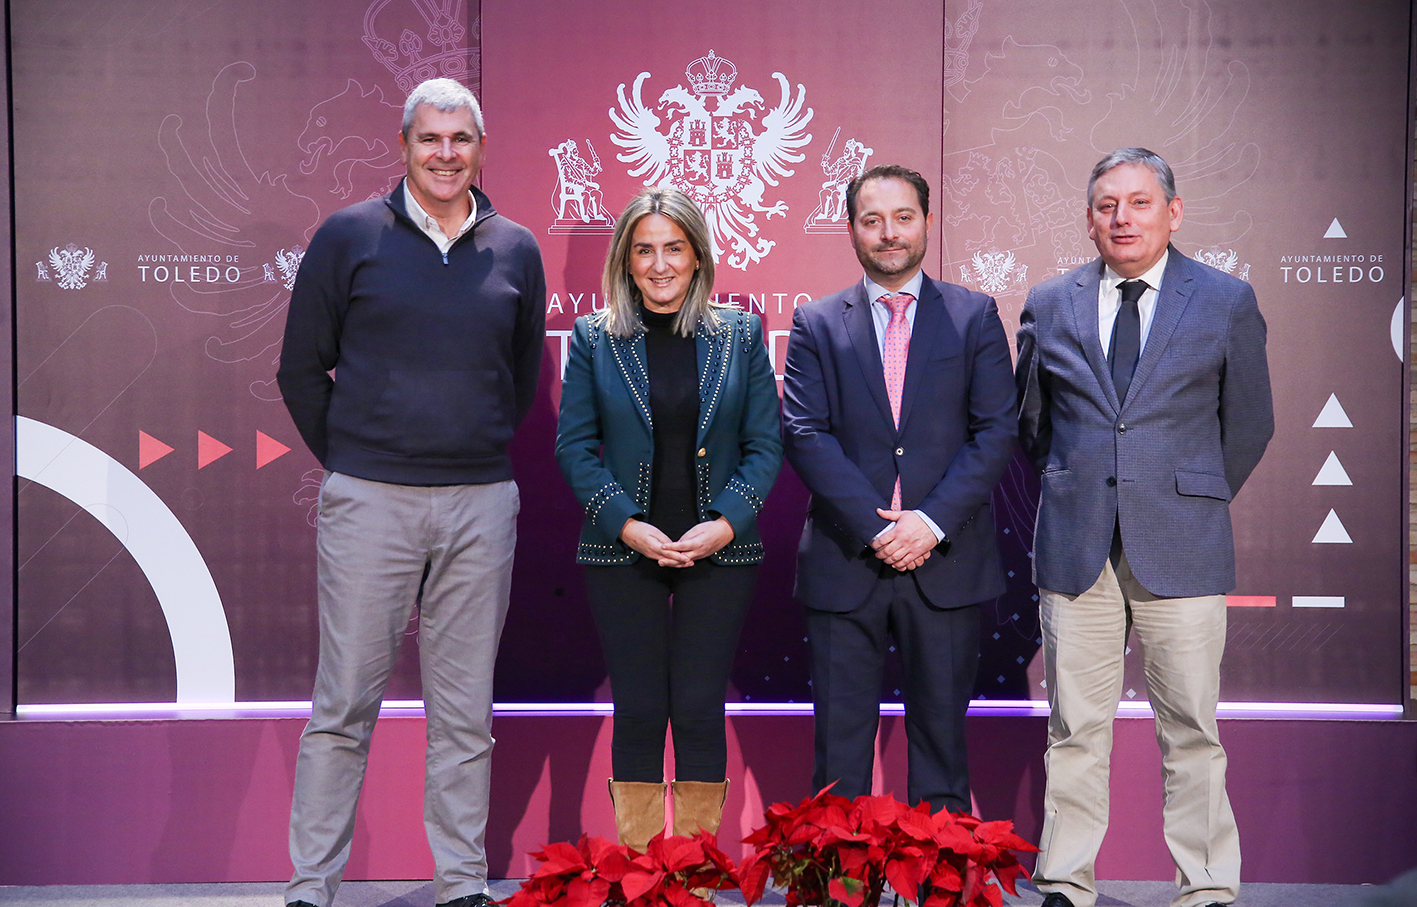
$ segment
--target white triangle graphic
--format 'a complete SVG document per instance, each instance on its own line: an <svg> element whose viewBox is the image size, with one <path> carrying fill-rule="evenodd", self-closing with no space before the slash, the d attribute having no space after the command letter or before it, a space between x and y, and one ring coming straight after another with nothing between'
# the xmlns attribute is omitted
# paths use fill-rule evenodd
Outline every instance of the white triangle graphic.
<svg viewBox="0 0 1417 907"><path fill-rule="evenodd" d="M1316 428L1353 428L1352 424L1343 408L1337 399L1336 394L1331 394L1312 426Z"/></svg>
<svg viewBox="0 0 1417 907"><path fill-rule="evenodd" d="M1331 510L1311 542L1315 544L1351 544L1352 540L1334 510Z"/></svg>
<svg viewBox="0 0 1417 907"><path fill-rule="evenodd" d="M1324 235L1324 238L1347 238L1347 234L1342 227L1338 219L1335 217Z"/></svg>
<svg viewBox="0 0 1417 907"><path fill-rule="evenodd" d="M1352 486L1352 482L1335 453L1331 451L1327 459L1311 484L1315 486Z"/></svg>

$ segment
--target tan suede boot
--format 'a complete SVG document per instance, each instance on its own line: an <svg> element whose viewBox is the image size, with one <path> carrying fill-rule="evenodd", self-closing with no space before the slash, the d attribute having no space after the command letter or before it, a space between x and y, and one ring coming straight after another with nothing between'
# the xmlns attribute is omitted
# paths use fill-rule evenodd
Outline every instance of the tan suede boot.
<svg viewBox="0 0 1417 907"><path fill-rule="evenodd" d="M728 781L716 782L677 781L671 782L674 808L673 831L674 835L691 836L697 834L701 829L716 836L719 827L728 786Z"/></svg>
<svg viewBox="0 0 1417 907"><path fill-rule="evenodd" d="M610 779L609 790L614 811L619 842L644 853L651 838L665 830L665 794L667 785L663 782L621 782Z"/></svg>

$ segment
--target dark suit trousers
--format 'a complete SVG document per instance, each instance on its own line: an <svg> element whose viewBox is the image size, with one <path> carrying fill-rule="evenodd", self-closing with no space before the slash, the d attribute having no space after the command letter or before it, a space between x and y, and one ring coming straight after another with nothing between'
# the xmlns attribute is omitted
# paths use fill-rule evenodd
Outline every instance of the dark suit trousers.
<svg viewBox="0 0 1417 907"><path fill-rule="evenodd" d="M806 609L815 706L815 741L814 790L838 780L833 792L849 798L871 793L883 667L890 640L894 639L903 668L909 767L907 798L911 805L928 800L933 811L970 812L971 803L964 731L965 716L975 680L979 656L979 606L940 610L925 602L912 575L901 574L881 564L882 575L864 604L846 613Z"/></svg>
<svg viewBox="0 0 1417 907"><path fill-rule="evenodd" d="M631 565L586 567L586 590L601 639L615 707L612 735L612 769L615 781L662 782L666 723L673 732L676 781L724 782L726 766L725 693L742 625L753 598L758 565L721 565L705 560L687 568L662 567L643 557Z"/></svg>

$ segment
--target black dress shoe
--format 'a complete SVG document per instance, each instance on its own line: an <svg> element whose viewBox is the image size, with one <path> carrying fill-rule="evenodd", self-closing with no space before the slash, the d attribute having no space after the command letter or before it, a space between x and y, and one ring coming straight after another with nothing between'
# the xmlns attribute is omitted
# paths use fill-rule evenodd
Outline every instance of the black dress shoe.
<svg viewBox="0 0 1417 907"><path fill-rule="evenodd" d="M443 903L436 906L438 907L490 907L494 902L490 895L485 892L461 897Z"/></svg>
<svg viewBox="0 0 1417 907"><path fill-rule="evenodd" d="M1070 899L1061 893L1057 892L1052 892L1047 895L1042 903L1042 907L1075 907Z"/></svg>
<svg viewBox="0 0 1417 907"><path fill-rule="evenodd" d="M317 907L313 903L302 900L298 900L293 902L289 902L285 907Z"/></svg>

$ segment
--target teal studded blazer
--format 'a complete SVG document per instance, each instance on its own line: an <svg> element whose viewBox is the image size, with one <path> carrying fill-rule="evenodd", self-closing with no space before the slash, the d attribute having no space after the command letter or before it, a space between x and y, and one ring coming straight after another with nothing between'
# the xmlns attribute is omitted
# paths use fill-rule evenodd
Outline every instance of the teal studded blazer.
<svg viewBox="0 0 1417 907"><path fill-rule="evenodd" d="M586 315L575 320L563 380L555 454L563 474L586 511L576 561L591 565L630 564L641 556L618 539L626 520L648 513L653 457L652 419L643 332L629 339L610 336ZM734 309L720 308L718 329L710 331L701 320L696 329L700 410L695 461L697 511L701 522L724 516L734 529L734 539L710 558L718 564L756 564L764 555L756 518L780 468L782 458L777 387L758 316Z"/></svg>

